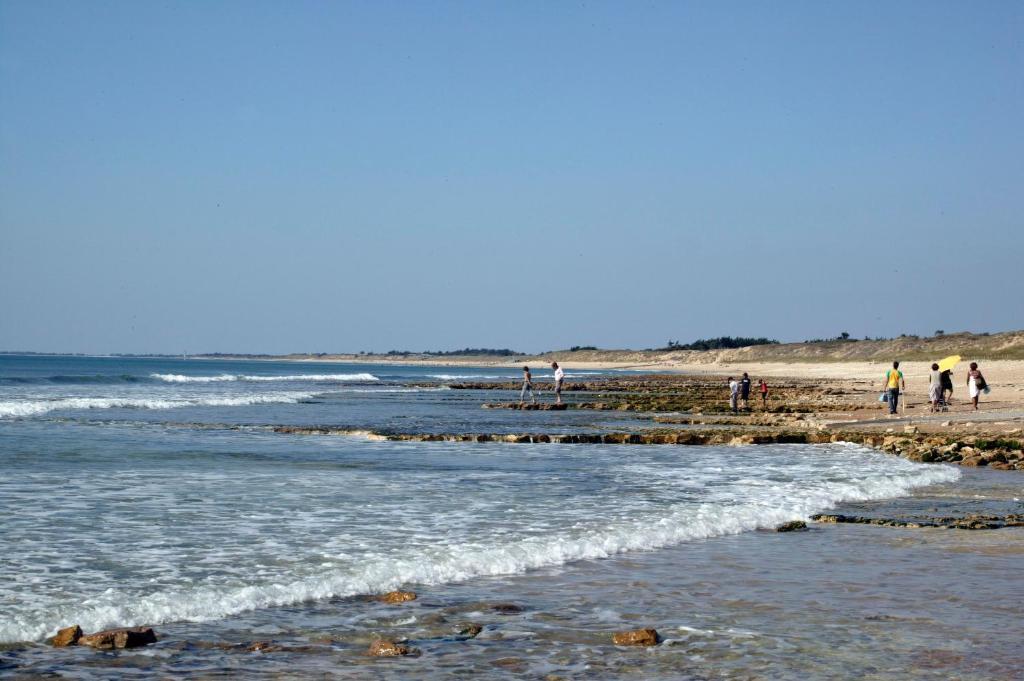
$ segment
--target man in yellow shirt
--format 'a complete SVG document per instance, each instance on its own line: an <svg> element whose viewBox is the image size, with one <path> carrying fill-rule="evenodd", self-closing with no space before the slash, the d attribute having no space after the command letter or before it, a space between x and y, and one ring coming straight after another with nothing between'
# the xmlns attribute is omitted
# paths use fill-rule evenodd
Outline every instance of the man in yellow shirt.
<svg viewBox="0 0 1024 681"><path fill-rule="evenodd" d="M899 369L899 362L894 360L892 369L887 371L884 378L885 388L888 394L889 414L896 414L901 390L905 391L905 382L903 373Z"/></svg>

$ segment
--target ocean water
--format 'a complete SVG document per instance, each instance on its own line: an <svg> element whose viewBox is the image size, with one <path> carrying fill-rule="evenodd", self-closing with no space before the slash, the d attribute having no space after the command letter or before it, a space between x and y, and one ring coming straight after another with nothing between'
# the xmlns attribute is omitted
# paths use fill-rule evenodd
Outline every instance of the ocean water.
<svg viewBox="0 0 1024 681"><path fill-rule="evenodd" d="M0 672L104 678L125 665L142 676L303 673L353 678L369 674L452 675L672 678L831 676L828 655L880 677L897 678L920 663L936 673L983 674L1003 667L979 666L960 650L879 666L871 642L898 620L904 647L934 650L927 623L940 621L944 601L933 594L935 577L960 580L963 565L997 570L1019 558L1019 533L1003 532L1010 544L950 544L951 555L914 591L908 548L890 545L898 531L839 527L794 537L757 531L844 505L905 504L917 499L984 497L1013 508L1018 489L975 472L917 464L853 445L712 447L386 442L363 437L274 434L273 425L315 425L400 432L564 432L618 428L626 416L596 412L520 412L480 409L481 402L518 396L444 389L446 380L517 378L516 370L229 361L0 356ZM77 622L87 631L114 626L153 625L163 640L142 652L55 651L39 643L59 628ZM409 638L425 654L382 667L360 653L377 634ZM656 624L668 640L653 651L622 651L607 644L610 630ZM236 652L213 645L266 638L295 649L274 654ZM382 606L360 597L402 587L422 593L409 607ZM486 630L470 643L451 636L457 620L478 621ZM965 628L1002 618L997 607L976 615L956 614ZM984 596L976 589L959 589L957 612ZM511 615L488 604L512 600L522 609ZM1022 595L1019 578L1003 585L1013 599ZM813 644L800 640L800 626L814 629ZM828 572L793 573L824 561ZM843 652L834 650L834 637L849 641Z"/></svg>

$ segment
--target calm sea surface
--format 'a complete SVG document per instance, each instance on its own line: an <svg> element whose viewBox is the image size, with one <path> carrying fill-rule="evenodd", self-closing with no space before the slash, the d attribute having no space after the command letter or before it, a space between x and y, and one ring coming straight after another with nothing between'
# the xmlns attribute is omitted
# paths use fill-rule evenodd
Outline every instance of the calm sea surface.
<svg viewBox="0 0 1024 681"><path fill-rule="evenodd" d="M0 673L85 678L244 675L257 676L575 678L1011 678L1019 673L1024 556L1021 531L957 532L828 526L793 535L757 531L828 509L925 512L951 508L1020 512L1021 484L1014 475L916 464L855 446L674 447L381 442L358 436L304 436L273 433L274 425L315 425L394 432L593 432L621 428L628 416L590 411L524 412L480 409L481 403L514 395L445 389L452 380L517 379L517 370L234 361L0 356ZM56 629L77 622L87 631L113 626L154 625L162 641L139 651L105 653L40 645ZM609 644L611 631L654 625L666 641L652 650L619 649ZM406 639L424 654L417 658L382 661L361 654L377 635ZM401 586L421 594L415 603L390 607L361 597ZM481 636L465 641L455 633L465 621L483 625ZM241 643L269 640L284 650L252 654Z"/></svg>

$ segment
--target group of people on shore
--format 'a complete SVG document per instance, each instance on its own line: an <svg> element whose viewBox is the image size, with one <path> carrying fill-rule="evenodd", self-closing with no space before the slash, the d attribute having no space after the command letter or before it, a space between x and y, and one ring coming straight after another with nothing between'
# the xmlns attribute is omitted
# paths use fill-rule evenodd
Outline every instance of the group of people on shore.
<svg viewBox="0 0 1024 681"><path fill-rule="evenodd" d="M933 413L951 402L953 392L952 369L940 370L939 363L932 363L929 378L929 395L930 409ZM888 403L890 416L896 414L901 397L906 391L905 376L899 368L900 362L894 360L892 369L887 370L883 379L884 390L882 399ZM738 381L731 376L728 379L730 395L729 402L732 412L750 411L749 401L752 383L746 371ZM980 394L989 392L989 387L976 362L970 362L966 384L974 409L977 411ZM520 396L520 406L524 406L527 391L533 404L538 404L534 390L531 369L527 366L523 366L523 383ZM565 376L564 371L556 362L552 362L551 367L553 371L555 404L562 404L561 395ZM767 384L763 378L759 380L758 388L763 409L767 411L767 402L769 391Z"/></svg>
<svg viewBox="0 0 1024 681"><path fill-rule="evenodd" d="M532 375L529 366L523 366L523 383L520 398L520 406L524 406L526 393L529 392L532 404L537 404L537 402L532 381ZM563 369L559 366L557 362L552 362L551 367L553 369L554 389L556 404L561 404L561 394L565 375Z"/></svg>
<svg viewBox="0 0 1024 681"><path fill-rule="evenodd" d="M939 363L932 363L929 378L929 393L930 411L935 412L943 408L951 402L953 391L952 369L940 370ZM892 369L887 371L883 379L884 391L882 400L888 402L890 415L895 415L902 395L906 392L905 376L899 368L900 362L894 360ZM989 392L989 387L976 362L970 362L966 384L973 407L977 411L980 394Z"/></svg>
<svg viewBox="0 0 1024 681"><path fill-rule="evenodd" d="M730 392L730 406L733 413L737 413L741 410L750 411L749 403L749 399L751 387L751 381L747 372L743 372L741 380L737 381L731 375L728 379ZM762 377L759 381L758 388L762 402L762 409L767 410L768 386Z"/></svg>

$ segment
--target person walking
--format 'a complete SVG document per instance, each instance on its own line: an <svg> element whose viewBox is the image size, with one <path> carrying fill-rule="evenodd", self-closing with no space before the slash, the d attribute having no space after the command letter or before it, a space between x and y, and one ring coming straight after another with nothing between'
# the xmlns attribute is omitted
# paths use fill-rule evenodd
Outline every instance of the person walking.
<svg viewBox="0 0 1024 681"><path fill-rule="evenodd" d="M978 404L980 393L987 390L987 383L984 377L980 371L976 362L971 362L967 380L969 395L972 400L973 406L976 411L979 407Z"/></svg>
<svg viewBox="0 0 1024 681"><path fill-rule="evenodd" d="M903 373L899 369L900 361L894 361L892 369L886 372L884 380L884 384L887 391L890 415L896 415L901 388L905 391L905 381Z"/></svg>
<svg viewBox="0 0 1024 681"><path fill-rule="evenodd" d="M740 382L740 396L742 409L745 411L749 411L749 397L751 385L751 381L747 373L745 371Z"/></svg>
<svg viewBox="0 0 1024 681"><path fill-rule="evenodd" d="M951 400L954 389L951 368L940 372L940 380L942 388L942 396L943 400L947 405L951 405ZM948 396L945 394L948 390Z"/></svg>
<svg viewBox="0 0 1024 681"><path fill-rule="evenodd" d="M555 390L556 404L561 404L561 394L565 375L563 370L559 366L557 362L552 362L552 369L554 369Z"/></svg>
<svg viewBox="0 0 1024 681"><path fill-rule="evenodd" d="M523 384L520 397L520 406L521 408L524 404L526 392L529 391L532 404L536 404L537 402L534 391L532 381L532 376L528 366L523 366Z"/></svg>
<svg viewBox="0 0 1024 681"><path fill-rule="evenodd" d="M944 390L942 382L942 374L937 363L931 364L931 372L929 376L929 396L931 404L931 412L935 412L939 410L939 405L943 400L943 394Z"/></svg>
<svg viewBox="0 0 1024 681"><path fill-rule="evenodd" d="M733 413L738 413L737 405L739 393L739 384L731 375L728 379L729 383L730 396L729 401L730 407Z"/></svg>
<svg viewBox="0 0 1024 681"><path fill-rule="evenodd" d="M762 406L765 411L767 410L767 405L768 387L764 379L762 378L759 383L759 390L762 401Z"/></svg>

